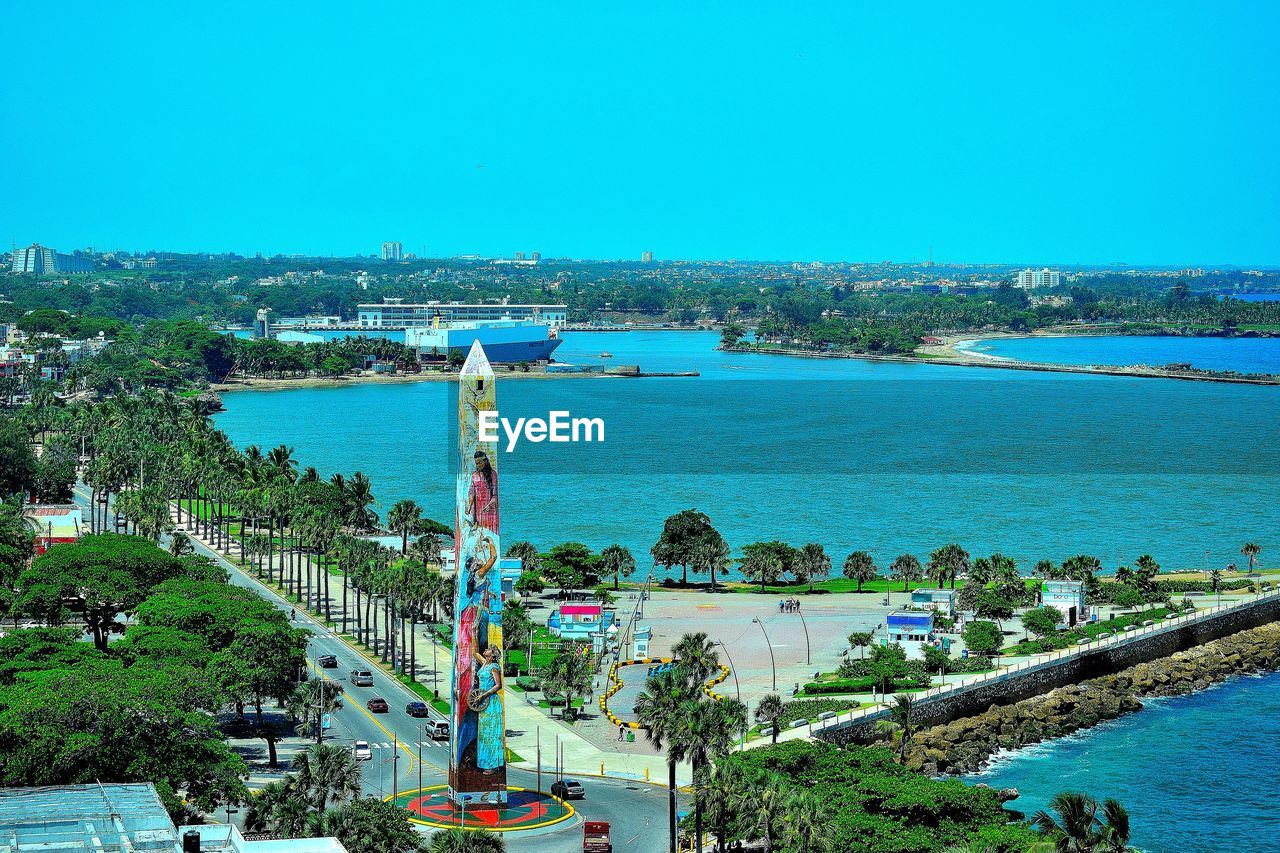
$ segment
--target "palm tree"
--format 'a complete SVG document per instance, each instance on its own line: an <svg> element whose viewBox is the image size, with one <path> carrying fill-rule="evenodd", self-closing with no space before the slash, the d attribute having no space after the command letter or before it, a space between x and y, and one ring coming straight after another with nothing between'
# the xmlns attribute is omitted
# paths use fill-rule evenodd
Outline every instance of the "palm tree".
<svg viewBox="0 0 1280 853"><path fill-rule="evenodd" d="M913 717L914 703L912 698L905 694L899 694L894 697L895 701L889 711L889 718L898 728L901 734L899 746L899 760L903 759L914 734L914 724Z"/></svg>
<svg viewBox="0 0 1280 853"><path fill-rule="evenodd" d="M1218 604L1221 605L1221 593L1223 578L1223 571L1219 569L1214 569L1209 572L1209 579L1212 592L1216 594L1218 598ZM1227 567L1227 571L1232 571L1236 568L1233 563Z"/></svg>
<svg viewBox="0 0 1280 853"><path fill-rule="evenodd" d="M922 575L922 568L919 560L913 555L908 553L897 556L889 568L890 573L894 580L902 580L904 584L904 592L909 591L909 586L912 581L919 580Z"/></svg>
<svg viewBox="0 0 1280 853"><path fill-rule="evenodd" d="M1252 542L1247 542L1241 547L1240 552L1242 555L1246 556L1249 562L1249 574L1252 576L1256 559L1261 550L1260 546Z"/></svg>
<svg viewBox="0 0 1280 853"><path fill-rule="evenodd" d="M318 811L323 811L328 805L337 805L360 795L361 769L350 750L342 747L320 744L315 744L295 756L291 767L296 773L296 785L301 795Z"/></svg>
<svg viewBox="0 0 1280 853"><path fill-rule="evenodd" d="M873 633L869 631L854 631L849 634L847 638L851 648L859 649L860 659L865 659L865 649L871 646L873 639Z"/></svg>
<svg viewBox="0 0 1280 853"><path fill-rule="evenodd" d="M543 690L548 696L556 694L563 696L565 703L563 716L572 718L573 712L572 703L574 698L585 693L591 683L592 673L587 655L583 654L582 647L571 645L553 659L543 674Z"/></svg>
<svg viewBox="0 0 1280 853"><path fill-rule="evenodd" d="M857 583L856 591L861 593L863 583L875 579L878 573L873 559L867 551L854 551L848 555L844 562L842 572L844 577Z"/></svg>
<svg viewBox="0 0 1280 853"><path fill-rule="evenodd" d="M802 789L791 793L786 801L786 809L784 837L787 844L796 849L800 853L826 853L832 849L833 836L830 830L830 807L811 791Z"/></svg>
<svg viewBox="0 0 1280 853"><path fill-rule="evenodd" d="M772 742L776 745L778 734L778 728L779 722L784 712L784 704L779 694L773 693L764 696L757 705L754 714L756 721L763 726L767 725L772 727Z"/></svg>
<svg viewBox="0 0 1280 853"><path fill-rule="evenodd" d="M1061 792L1050 801L1050 808L1054 814L1040 809L1032 820L1033 827L1054 844L1054 849L1060 853L1075 853L1079 851L1114 851L1121 853L1129 850L1129 815L1122 805L1114 799L1108 799L1102 808L1102 816L1099 818L1099 803L1093 798L1080 792Z"/></svg>
<svg viewBox="0 0 1280 853"><path fill-rule="evenodd" d="M788 794L788 787L785 779L778 774L765 772L757 775L751 779L747 786L742 799L745 813L755 813L755 822L751 829L753 836L764 839L767 851L772 851L779 836L783 834Z"/></svg>
<svg viewBox="0 0 1280 853"><path fill-rule="evenodd" d="M808 578L809 592L813 593L816 579L828 577L831 569L831 560L820 543L808 543L801 548L797 562L802 577Z"/></svg>
<svg viewBox="0 0 1280 853"><path fill-rule="evenodd" d="M711 763L727 755L734 743L746 730L746 705L736 700L726 700L714 701L700 696L690 704L679 736L685 743L684 753L691 763L695 778L704 773ZM694 809L695 825L695 849L700 851L702 843L702 803L695 797Z"/></svg>
<svg viewBox="0 0 1280 853"><path fill-rule="evenodd" d="M634 705L636 715L650 743L659 751L666 745L666 757L669 774L669 846L671 853L676 852L676 770L678 763L686 758L685 749L687 742L681 735L686 725L689 704L696 701L696 694L690 689L686 679L676 670L668 670L646 680L645 689L637 695Z"/></svg>
<svg viewBox="0 0 1280 853"><path fill-rule="evenodd" d="M695 778L695 795L699 800L702 810L714 828L718 851L725 851L729 823L737 815L737 805L747 785L747 776L741 765L735 762L716 762L712 769Z"/></svg>
<svg viewBox="0 0 1280 853"><path fill-rule="evenodd" d="M335 713L343 707L342 696L345 690L339 682L313 677L296 687L290 701L290 706L295 712L304 729L314 724L316 728L316 743L321 744L323 733L321 723L324 715Z"/></svg>
<svg viewBox="0 0 1280 853"><path fill-rule="evenodd" d="M970 564L970 553L957 543L950 543L939 548L931 553L928 565L929 579L940 587L949 581L950 585L953 590L958 576L968 571Z"/></svg>
<svg viewBox="0 0 1280 853"><path fill-rule="evenodd" d="M620 577L630 577L636 568L636 562L630 550L622 545L612 544L600 551L599 560L602 576L612 575L614 579L613 590L618 590L620 586Z"/></svg>
<svg viewBox="0 0 1280 853"><path fill-rule="evenodd" d="M703 632L685 633L672 649L672 655L678 667L689 680L690 686L700 689L720 667L716 644Z"/></svg>
<svg viewBox="0 0 1280 853"><path fill-rule="evenodd" d="M394 503L387 516L387 525L392 532L400 534L402 539L402 554L406 554L408 550L408 537L421 524L422 508L417 502L410 499L403 499Z"/></svg>
<svg viewBox="0 0 1280 853"><path fill-rule="evenodd" d="M430 853L499 853L506 849L502 836L483 830L470 830L458 828L451 828L438 831L431 836L429 849Z"/></svg>

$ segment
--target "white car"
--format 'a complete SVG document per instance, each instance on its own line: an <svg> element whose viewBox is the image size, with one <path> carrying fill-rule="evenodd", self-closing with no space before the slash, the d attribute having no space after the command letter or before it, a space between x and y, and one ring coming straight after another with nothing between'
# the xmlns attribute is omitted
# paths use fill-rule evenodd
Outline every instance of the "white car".
<svg viewBox="0 0 1280 853"><path fill-rule="evenodd" d="M358 740L353 743L352 750L354 759L358 761L368 760L372 760L372 752L369 743L366 741Z"/></svg>

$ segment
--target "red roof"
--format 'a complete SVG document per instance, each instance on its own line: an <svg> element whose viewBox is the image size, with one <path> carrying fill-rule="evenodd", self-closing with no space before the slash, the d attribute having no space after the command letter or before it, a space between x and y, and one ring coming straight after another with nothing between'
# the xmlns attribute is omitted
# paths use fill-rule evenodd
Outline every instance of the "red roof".
<svg viewBox="0 0 1280 853"><path fill-rule="evenodd" d="M602 612L602 607L598 605L561 605L560 609L561 615L592 615L599 616Z"/></svg>

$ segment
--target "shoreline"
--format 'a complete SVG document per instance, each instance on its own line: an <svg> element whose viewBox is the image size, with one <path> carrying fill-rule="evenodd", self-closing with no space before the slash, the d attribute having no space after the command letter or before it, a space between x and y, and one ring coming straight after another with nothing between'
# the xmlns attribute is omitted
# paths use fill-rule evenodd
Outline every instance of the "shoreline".
<svg viewBox="0 0 1280 853"><path fill-rule="evenodd" d="M292 378L262 378L250 377L211 383L207 390L219 393L250 390L283 390L309 388L337 388L379 384L405 384L423 382L457 382L458 374L431 371L417 374L364 374L356 376L332 377L309 376ZM630 375L618 373L558 373L513 371L509 373L497 373L500 379L543 380L582 379L610 379L643 378L649 374Z"/></svg>
<svg viewBox="0 0 1280 853"><path fill-rule="evenodd" d="M1053 337L1109 337L1111 332L1036 332L1023 333L994 332L977 335L972 334L943 336L941 344L921 345L913 355L883 355L864 353L803 351L776 347L744 348L724 351L737 351L823 359L840 358L904 364L924 364L1055 373L1069 373L1119 377L1165 379L1265 386L1280 386L1280 375L1268 376L1231 375L1193 371L1177 371L1144 365L1132 366L1076 365L1021 361L961 348L966 344L976 344L990 340Z"/></svg>
<svg viewBox="0 0 1280 853"><path fill-rule="evenodd" d="M1248 628L1174 654L1056 689L1042 695L991 708L987 711L920 730L907 755L905 764L928 775L974 777L990 770L993 760L1010 758L1025 748L1050 744L1094 729L1101 723L1140 712L1150 700L1198 693L1236 677L1276 673L1280 651L1280 623L1274 623Z"/></svg>

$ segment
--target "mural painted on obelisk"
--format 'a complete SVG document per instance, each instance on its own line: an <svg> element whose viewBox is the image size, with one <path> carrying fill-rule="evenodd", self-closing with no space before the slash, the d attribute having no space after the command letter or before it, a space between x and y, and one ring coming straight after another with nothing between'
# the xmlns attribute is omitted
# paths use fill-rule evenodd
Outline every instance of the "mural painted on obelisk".
<svg viewBox="0 0 1280 853"><path fill-rule="evenodd" d="M453 711L449 784L455 802L467 793L473 802L506 803L505 725L502 689L502 592L499 559L499 485L496 442L484 443L479 440L479 412L495 409L494 374L478 342L474 343L459 377L459 465L456 496L455 555L458 568L451 689Z"/></svg>

